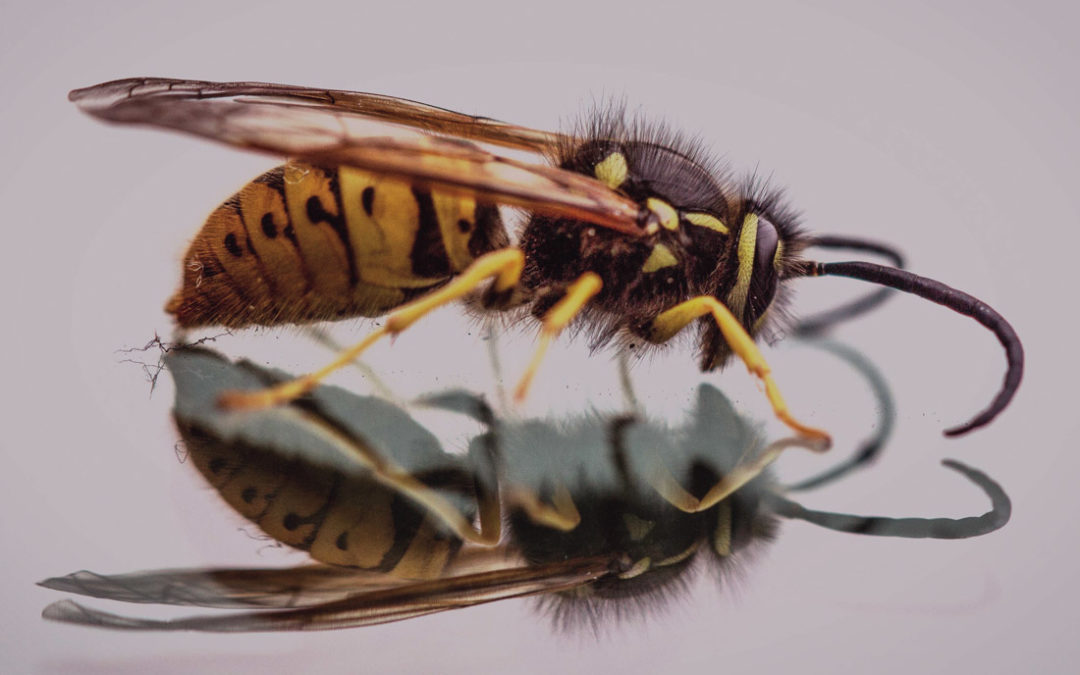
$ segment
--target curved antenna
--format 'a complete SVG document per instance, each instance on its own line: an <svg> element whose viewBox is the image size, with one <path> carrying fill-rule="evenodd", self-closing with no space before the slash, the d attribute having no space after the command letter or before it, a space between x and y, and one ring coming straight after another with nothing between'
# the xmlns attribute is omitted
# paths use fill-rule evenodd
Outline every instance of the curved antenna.
<svg viewBox="0 0 1080 675"><path fill-rule="evenodd" d="M983 535L1001 528L1009 521L1011 514L1011 501L999 484L982 472L952 460L943 460L943 465L960 473L977 485L990 497L992 504L991 510L979 516L956 519L950 518L896 518L873 516L860 516L810 510L775 493L769 493L764 497L775 514L785 517L803 520L832 530L877 536L912 538L957 539Z"/></svg>
<svg viewBox="0 0 1080 675"><path fill-rule="evenodd" d="M786 492L804 491L818 488L837 480L875 460L891 435L895 424L896 410L892 394L884 375L866 356L847 345L830 340L814 340L807 344L838 356L865 378L873 394L879 413L879 420L874 434L862 442L858 449L853 455L831 467L791 485L783 486Z"/></svg>
<svg viewBox="0 0 1080 675"><path fill-rule="evenodd" d="M966 423L946 430L945 436L958 436L989 423L1009 404L1019 386L1023 373L1024 352L1021 342L1011 325L999 313L977 298L939 282L907 271L866 262L841 262L827 263L804 260L791 276L840 276L862 280L910 293L944 306L977 321L995 334L1005 350L1008 365L1002 386L990 405Z"/></svg>
<svg viewBox="0 0 1080 675"><path fill-rule="evenodd" d="M819 335L830 329L835 325L871 311L883 303L892 293L892 289L878 289L840 306L814 314L798 322L793 329L793 334L800 337L810 337ZM895 268L904 269L905 263L903 255L891 245L870 240L841 236L823 235L810 238L807 242L807 247L852 250L878 255L889 260Z"/></svg>

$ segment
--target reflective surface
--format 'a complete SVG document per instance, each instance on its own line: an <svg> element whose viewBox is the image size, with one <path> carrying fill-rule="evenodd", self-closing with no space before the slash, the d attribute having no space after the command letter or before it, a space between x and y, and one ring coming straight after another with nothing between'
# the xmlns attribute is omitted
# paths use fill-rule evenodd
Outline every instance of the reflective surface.
<svg viewBox="0 0 1080 675"><path fill-rule="evenodd" d="M301 22L291 4L263 2L225 10L214 2L166 11L132 5L97 8L5 4L0 79L6 88L0 190L8 233L1 305L9 311L4 353L3 538L7 546L0 653L15 672L245 672L304 669L424 672L594 672L726 666L758 672L788 671L795 653L803 672L831 672L838 664L873 672L1059 671L1076 656L1069 633L1080 604L1071 569L1080 552L1071 521L1079 506L1072 389L1077 321L1060 307L1074 286L1078 129L1071 10L989 6L977 12L912 5L895 13L835 8L671 8L664 13L681 21L678 49L637 49L610 36L637 35L657 17L624 4L615 18L581 6L517 9L514 28L458 3L418 21L414 10L335 4ZM33 582L81 567L107 572L189 565L292 565L305 559L257 540L175 456L165 387L150 397L141 369L118 350L171 331L161 307L174 288L183 247L213 206L270 163L178 137L94 125L64 100L71 87L138 72L221 79L245 77L380 91L547 129L580 110L588 92L612 92L704 137L742 169L773 173L815 230L874 236L900 245L913 269L986 296L1019 330L1030 358L1025 381L1013 407L990 428L950 442L939 431L979 405L1000 379L1000 347L978 327L916 300L898 299L840 333L881 365L897 395L898 427L887 453L873 470L807 500L815 508L907 515L964 515L983 508L983 497L937 465L946 456L979 466L1006 484L1014 501L1013 521L996 535L963 542L909 542L853 537L791 522L773 548L726 593L696 584L691 601L643 624L625 626L602 638L552 633L524 602L508 602L359 631L283 636L120 635L47 624L38 613L56 595ZM432 382L490 387L490 371L475 328L450 309L425 328L372 352L370 360L404 395L429 390ZM865 436L867 390L828 359L784 346L766 352L788 397L843 444ZM620 404L609 358L584 359L577 341L546 363L530 407L572 409L588 400L615 410ZM644 403L675 418L686 409L697 376L688 352L680 349L634 370ZM296 371L325 358L289 331L238 336L227 348ZM799 288L800 308L808 312L863 289L824 280ZM717 376L727 394L762 420L767 412L738 368ZM509 335L504 340L507 371L525 364L532 343ZM779 469L793 480L824 464L793 455ZM325 32L316 42L294 36L299 22ZM360 325L334 329L342 342L363 334Z"/></svg>

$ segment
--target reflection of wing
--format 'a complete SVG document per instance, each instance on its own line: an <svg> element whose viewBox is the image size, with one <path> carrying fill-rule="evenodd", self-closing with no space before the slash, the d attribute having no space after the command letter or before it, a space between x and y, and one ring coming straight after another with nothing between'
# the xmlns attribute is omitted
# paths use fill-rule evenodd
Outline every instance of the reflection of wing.
<svg viewBox="0 0 1080 675"><path fill-rule="evenodd" d="M198 568L153 570L114 575L102 575L85 570L41 581L38 585L54 590L121 602L230 609L274 608L279 609L306 607L343 599L360 593L402 586L407 580L381 573L321 564L313 564L290 568ZM459 576L511 569L522 565L522 561L504 548L465 548L457 554L445 572L444 577Z"/></svg>
<svg viewBox="0 0 1080 675"><path fill-rule="evenodd" d="M272 611L259 611L217 616L200 616L166 620L135 619L90 609L69 600L60 601L45 608L42 617L62 622L121 629L144 630L189 630L213 632L280 631L333 629L380 624L503 599L568 590L596 580L612 572L613 560L607 556L470 574L420 582L406 582L399 586L374 590L364 590L341 599L300 608ZM223 602L214 606L238 606Z"/></svg>
<svg viewBox="0 0 1080 675"><path fill-rule="evenodd" d="M342 599L360 592L400 585L402 581L386 575L324 565L309 565L301 567L282 569L200 568L146 571L115 575L102 575L85 570L39 582L41 586L55 590L110 600L135 603L223 608L298 608Z"/></svg>
<svg viewBox="0 0 1080 675"><path fill-rule="evenodd" d="M255 83L215 83L158 79L128 79L72 91L69 97L87 113L111 122L157 126L182 131L236 146L328 165L347 165L409 180L440 189L484 196L500 203L522 207L552 216L573 218L633 234L641 234L638 205L595 179L573 172L498 156L460 139L470 139L541 151L558 143L561 136L464 115L405 100L362 93L310 89ZM451 134L458 138L432 135L406 129L402 125Z"/></svg>

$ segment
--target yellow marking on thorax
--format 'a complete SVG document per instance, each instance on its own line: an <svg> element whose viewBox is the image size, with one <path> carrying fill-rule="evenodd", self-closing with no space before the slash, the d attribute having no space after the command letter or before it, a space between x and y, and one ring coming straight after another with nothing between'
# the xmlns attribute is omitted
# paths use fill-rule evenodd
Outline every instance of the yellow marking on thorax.
<svg viewBox="0 0 1080 675"><path fill-rule="evenodd" d="M679 223L679 219L678 212L669 204L665 201L654 197L649 197L646 202L646 206L650 211L656 215L662 227L669 230L674 231L678 229Z"/></svg>
<svg viewBox="0 0 1080 675"><path fill-rule="evenodd" d="M641 268L642 272L648 274L664 268L678 265L678 260L666 245L657 243L654 247L650 255Z"/></svg>
<svg viewBox="0 0 1080 675"><path fill-rule="evenodd" d="M717 525L713 537L713 547L716 553L723 557L731 555L732 549L732 543L731 539L732 531L732 515L730 502L725 500L721 502L716 506L718 516Z"/></svg>
<svg viewBox="0 0 1080 675"><path fill-rule="evenodd" d="M372 284L397 288L410 288L430 286L441 280L417 277L412 271L411 253L419 227L419 207L408 183L388 179L347 167L340 167L339 172L339 186L346 221L357 262L358 275L360 279ZM364 190L372 189L370 201L372 211L370 217L364 208Z"/></svg>
<svg viewBox="0 0 1080 675"><path fill-rule="evenodd" d="M746 216L743 222L738 243L737 256L738 265L736 282L728 297L728 306L734 316L741 321L748 296L753 270L757 234L758 218L756 214L751 213Z"/></svg>
<svg viewBox="0 0 1080 675"><path fill-rule="evenodd" d="M595 177L612 189L618 189L625 181L628 175L628 166L625 156L619 152L613 152L595 166L594 171Z"/></svg>
<svg viewBox="0 0 1080 675"><path fill-rule="evenodd" d="M700 212L691 212L684 215L687 221L694 225L710 229L725 235L729 234L729 230L725 224L719 219L709 214Z"/></svg>
<svg viewBox="0 0 1080 675"><path fill-rule="evenodd" d="M332 217L339 216L339 205L331 188L332 174L322 169L301 163L291 162L284 166L284 189L288 213L298 245L313 283L314 292L326 298L340 298L349 292L349 266L348 255L344 245L329 223L321 221L316 223L309 218L307 205L310 198L316 198L327 213Z"/></svg>

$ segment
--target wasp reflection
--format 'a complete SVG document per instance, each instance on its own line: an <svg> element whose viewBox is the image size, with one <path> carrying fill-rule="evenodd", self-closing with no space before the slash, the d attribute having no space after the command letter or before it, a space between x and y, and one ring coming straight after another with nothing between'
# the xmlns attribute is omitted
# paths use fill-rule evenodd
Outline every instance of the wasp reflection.
<svg viewBox="0 0 1080 675"><path fill-rule="evenodd" d="M944 463L980 487L994 503L989 513L963 519L866 517L808 510L788 498L766 468L784 449L808 443L798 437L767 443L759 427L738 414L719 389L701 384L694 405L680 425L670 425L639 415L585 414L570 420L516 420L497 415L482 396L459 390L426 397L417 405L460 415L476 428L463 453L448 452L443 441L415 419L414 409L325 385L283 407L249 412L223 412L216 403L222 390L259 390L290 378L244 361L235 364L202 347L169 351L165 358L177 386L174 419L197 469L233 509L277 541L307 551L317 564L284 569L201 569L151 571L105 576L84 571L40 582L48 588L119 601L247 610L242 612L158 620L121 617L62 599L43 610L47 619L117 629L222 631L316 630L379 624L508 598L541 595L559 620L589 619L658 603L683 586L692 570L709 569L719 580L775 537L781 517L799 519L832 529L879 536L953 538L977 536L1002 527L1010 516L1010 502L1001 488L983 473L950 460ZM880 446L889 425L881 424L881 433L848 461L793 488L821 485L865 464ZM855 354L840 355L869 377L885 410L889 408L885 386Z"/></svg>

